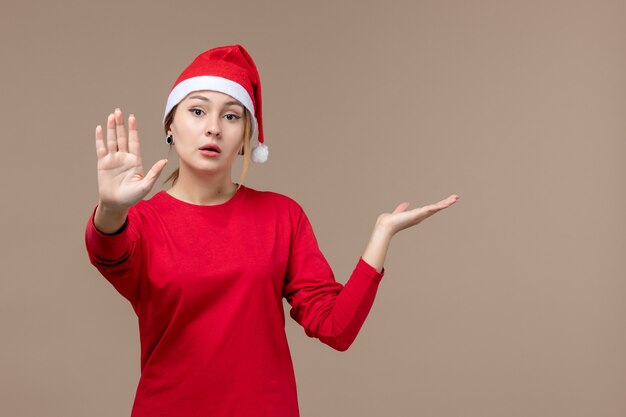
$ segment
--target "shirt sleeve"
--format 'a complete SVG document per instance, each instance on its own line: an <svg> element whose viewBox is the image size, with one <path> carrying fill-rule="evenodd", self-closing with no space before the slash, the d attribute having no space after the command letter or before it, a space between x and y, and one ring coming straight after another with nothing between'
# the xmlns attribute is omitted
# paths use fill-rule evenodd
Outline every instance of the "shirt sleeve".
<svg viewBox="0 0 626 417"><path fill-rule="evenodd" d="M335 280L333 272L320 250L310 223L304 212L300 211L292 242L283 294L291 306L290 316L302 326L309 337L315 337L336 350L346 351L355 339L365 320L373 304L379 283L385 271L379 272L360 258L347 282L343 285Z"/></svg>
<svg viewBox="0 0 626 417"><path fill-rule="evenodd" d="M91 262L109 282L113 285L115 289L135 306L139 295L139 276L141 264L139 247L140 243L140 234L138 228L139 219L130 210L126 222L120 231L113 234L105 234L98 230L94 224L95 208L87 224L85 232L85 240L87 252Z"/></svg>

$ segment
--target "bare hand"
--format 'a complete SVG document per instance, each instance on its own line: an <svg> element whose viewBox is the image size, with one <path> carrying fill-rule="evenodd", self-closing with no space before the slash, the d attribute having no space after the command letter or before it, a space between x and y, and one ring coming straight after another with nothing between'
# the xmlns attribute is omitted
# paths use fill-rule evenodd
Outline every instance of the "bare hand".
<svg viewBox="0 0 626 417"><path fill-rule="evenodd" d="M427 218L440 211L452 205L459 199L459 195L453 194L445 199L433 204L417 208L407 211L410 203L404 202L398 205L392 213L384 213L379 216L375 228L379 228L390 236L394 235L400 231L418 224Z"/></svg>
<svg viewBox="0 0 626 417"><path fill-rule="evenodd" d="M127 209L138 202L149 193L167 162L165 159L156 162L144 177L140 151L140 143L135 116L130 115L128 119L129 128L127 137L122 112L117 108L114 113L109 115L107 121L107 138L105 143L101 126L96 126L95 139L97 157L98 187L100 200L99 204L105 207L120 210Z"/></svg>

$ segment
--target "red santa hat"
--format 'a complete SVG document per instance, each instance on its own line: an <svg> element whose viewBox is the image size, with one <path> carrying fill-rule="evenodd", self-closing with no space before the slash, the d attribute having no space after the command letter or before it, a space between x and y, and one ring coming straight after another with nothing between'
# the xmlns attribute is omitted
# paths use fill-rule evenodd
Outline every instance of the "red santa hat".
<svg viewBox="0 0 626 417"><path fill-rule="evenodd" d="M183 71L174 84L169 94L165 110L164 121L170 111L192 91L209 90L221 92L231 96L240 102L250 112L252 124L252 132L257 131L258 145L253 146L251 157L254 162L263 163L268 159L268 149L264 142L262 115L261 85L257 68L251 56L241 45L216 47L201 54Z"/></svg>

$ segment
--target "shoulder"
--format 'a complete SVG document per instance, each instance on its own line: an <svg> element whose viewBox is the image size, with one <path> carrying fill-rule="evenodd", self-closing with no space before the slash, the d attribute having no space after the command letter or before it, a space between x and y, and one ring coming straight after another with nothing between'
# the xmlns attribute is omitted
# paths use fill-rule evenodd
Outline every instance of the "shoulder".
<svg viewBox="0 0 626 417"><path fill-rule="evenodd" d="M250 209L254 211L255 216L277 219L283 222L287 221L296 227L306 216L304 210L300 204L292 198L280 193L272 191L262 191L249 188L245 188L245 201Z"/></svg>
<svg viewBox="0 0 626 417"><path fill-rule="evenodd" d="M290 197L283 194L272 191L263 191L245 187L246 199L249 203L264 205L269 205L279 209L282 208L290 210L299 211L303 210L300 204Z"/></svg>
<svg viewBox="0 0 626 417"><path fill-rule="evenodd" d="M153 209L157 207L162 204L162 195L163 191L159 191L151 197L147 199L141 200L129 209L137 212L142 212Z"/></svg>
<svg viewBox="0 0 626 417"><path fill-rule="evenodd" d="M159 191L151 197L149 199L141 200L136 204L129 209L129 218L145 219L153 216L163 209L163 207L167 205L167 201L164 197L164 191Z"/></svg>

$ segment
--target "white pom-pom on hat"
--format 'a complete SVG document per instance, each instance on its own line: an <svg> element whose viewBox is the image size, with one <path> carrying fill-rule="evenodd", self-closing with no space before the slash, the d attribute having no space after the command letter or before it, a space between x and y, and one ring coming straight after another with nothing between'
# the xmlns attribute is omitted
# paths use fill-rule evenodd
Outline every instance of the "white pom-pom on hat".
<svg viewBox="0 0 626 417"><path fill-rule="evenodd" d="M256 163L263 163L267 161L269 153L269 149L268 148L265 144L261 143L260 143L252 149L251 156L252 161Z"/></svg>

